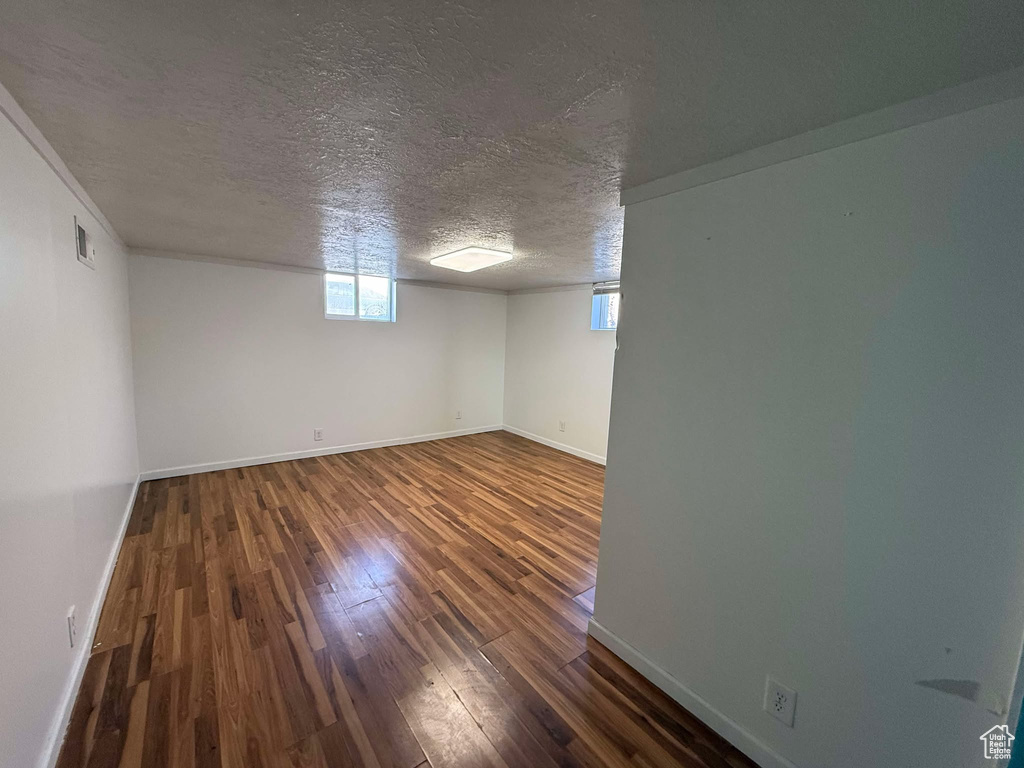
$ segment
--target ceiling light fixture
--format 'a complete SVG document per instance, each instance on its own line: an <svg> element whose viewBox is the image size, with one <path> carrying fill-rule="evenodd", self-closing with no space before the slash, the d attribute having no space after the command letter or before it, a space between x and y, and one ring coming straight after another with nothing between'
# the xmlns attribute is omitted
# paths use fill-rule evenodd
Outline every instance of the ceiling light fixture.
<svg viewBox="0 0 1024 768"><path fill-rule="evenodd" d="M512 259L512 253L479 247L471 246L432 259L429 264L462 272L471 272L498 264Z"/></svg>

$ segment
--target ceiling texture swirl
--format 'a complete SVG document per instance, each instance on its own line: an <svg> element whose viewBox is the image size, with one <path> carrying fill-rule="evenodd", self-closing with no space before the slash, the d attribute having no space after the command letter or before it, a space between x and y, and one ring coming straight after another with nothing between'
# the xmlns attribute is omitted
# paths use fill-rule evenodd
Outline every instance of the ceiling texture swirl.
<svg viewBox="0 0 1024 768"><path fill-rule="evenodd" d="M0 80L44 134L128 245L139 248L456 283L506 290L614 279L619 273L623 217L618 192L626 188L1024 63L1024 3L1001 0L940 0L910 4L885 0L661 0L418 2L258 2L6 0L0 14ZM471 245L514 252L513 260L476 273L456 273L429 265L430 258Z"/></svg>

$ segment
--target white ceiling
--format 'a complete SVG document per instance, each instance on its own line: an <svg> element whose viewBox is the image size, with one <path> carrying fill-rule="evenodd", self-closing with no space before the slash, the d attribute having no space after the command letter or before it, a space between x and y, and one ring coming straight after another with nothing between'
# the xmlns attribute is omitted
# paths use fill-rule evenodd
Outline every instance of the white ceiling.
<svg viewBox="0 0 1024 768"><path fill-rule="evenodd" d="M392 273L399 277L508 289L587 282L618 277L622 226L619 190L1024 63L1024 4L1016 0L807 0L783 2L764 0L613 0L482 2L263 2L7 0L0 14L0 80L28 113L129 246L313 267ZM470 244L515 251L514 261L466 275L430 266L429 258Z"/></svg>

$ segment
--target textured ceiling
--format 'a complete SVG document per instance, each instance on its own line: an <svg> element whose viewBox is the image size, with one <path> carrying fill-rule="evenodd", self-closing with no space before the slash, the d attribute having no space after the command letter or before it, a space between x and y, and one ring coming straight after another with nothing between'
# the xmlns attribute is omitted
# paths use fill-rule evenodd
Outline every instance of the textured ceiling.
<svg viewBox="0 0 1024 768"><path fill-rule="evenodd" d="M0 15L0 78L130 246L368 272L505 289L574 283L617 277L623 224L617 192L628 187L1024 63L1024 4L1016 0L810 0L783 2L764 0L618 0L470 2L242 2L5 0ZM428 265L429 258L470 244L514 250L514 261L466 276Z"/></svg>

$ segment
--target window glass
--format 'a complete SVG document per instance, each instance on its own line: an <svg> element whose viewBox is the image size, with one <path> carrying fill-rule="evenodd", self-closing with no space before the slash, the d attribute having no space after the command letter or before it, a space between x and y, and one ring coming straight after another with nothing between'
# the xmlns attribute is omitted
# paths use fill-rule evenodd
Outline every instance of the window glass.
<svg viewBox="0 0 1024 768"><path fill-rule="evenodd" d="M355 280L354 276L328 273L325 277L325 306L327 315L350 316L355 315Z"/></svg>
<svg viewBox="0 0 1024 768"><path fill-rule="evenodd" d="M383 320L390 319L391 280L389 278L362 275L358 277L359 297L359 317L364 319Z"/></svg>
<svg viewBox="0 0 1024 768"><path fill-rule="evenodd" d="M591 330L613 330L617 329L620 299L620 293L605 293L593 295Z"/></svg>

